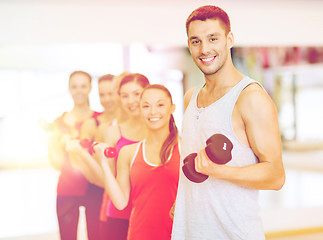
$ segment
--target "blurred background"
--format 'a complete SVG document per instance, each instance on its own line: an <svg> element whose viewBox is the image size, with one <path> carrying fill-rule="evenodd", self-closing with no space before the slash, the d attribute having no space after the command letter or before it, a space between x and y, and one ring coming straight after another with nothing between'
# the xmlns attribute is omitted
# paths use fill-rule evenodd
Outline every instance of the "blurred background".
<svg viewBox="0 0 323 240"><path fill-rule="evenodd" d="M196 7L208 4L216 5L224 9L230 17L236 44L232 50L234 63L238 70L262 83L274 101L279 111L279 120L283 145L283 159L286 170L286 184L281 191L260 191L261 214L268 239L323 239L323 109L323 0L275 0L267 1L247 0L243 1L233 0L206 1L164 0L0 0L0 239L59 239L55 205L57 179L59 173L51 167L47 156L46 131L41 127L44 122L51 122L65 111L71 110L73 104L68 92L68 77L75 69L89 72L94 78L90 102L93 110L102 111L97 92L97 78L104 74L118 75L125 71L142 73L148 77L152 83L162 83L170 89L176 105L175 119L180 131L183 112L183 95L186 90L203 82L203 76L192 61L186 43L185 20ZM81 216L79 230L81 239L85 239L85 221Z"/></svg>

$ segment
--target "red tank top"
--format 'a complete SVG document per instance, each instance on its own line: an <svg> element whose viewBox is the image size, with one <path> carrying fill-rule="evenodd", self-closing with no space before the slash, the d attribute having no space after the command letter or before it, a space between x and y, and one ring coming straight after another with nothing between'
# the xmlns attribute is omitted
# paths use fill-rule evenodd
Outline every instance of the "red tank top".
<svg viewBox="0 0 323 240"><path fill-rule="evenodd" d="M129 225L128 240L164 240L171 239L172 221L169 216L169 212L172 206L175 201L177 190L179 176L180 160L179 144L178 143L174 146L169 161L162 166L154 166L145 159L145 141L141 141L139 145L130 170L132 205L133 208L131 213Z"/></svg>
<svg viewBox="0 0 323 240"><path fill-rule="evenodd" d="M64 196L83 196L87 190L88 182L87 180L81 172L71 166L67 152L64 149L65 157L59 178L57 188L57 195ZM63 118L66 113L63 113L63 115L57 119L55 121L59 128L62 133L70 133L71 129L63 120ZM80 130L83 122L77 122L74 127L78 130L78 134L80 134ZM97 117L100 113L94 111L91 117Z"/></svg>

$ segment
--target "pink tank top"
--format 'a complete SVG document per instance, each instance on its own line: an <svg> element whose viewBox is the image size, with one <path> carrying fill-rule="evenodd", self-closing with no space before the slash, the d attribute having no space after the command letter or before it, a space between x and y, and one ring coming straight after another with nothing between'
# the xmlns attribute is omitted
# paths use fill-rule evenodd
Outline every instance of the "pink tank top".
<svg viewBox="0 0 323 240"><path fill-rule="evenodd" d="M106 212L108 217L114 218L125 219L129 219L131 211L131 200L129 200L129 203L126 208L120 211L115 207L110 199L107 205L107 209ZM133 141L123 137L121 131L120 127L119 126L120 136L121 136L117 143L116 144L115 149L116 147L116 151L115 164L117 165L118 154L119 154L121 148L124 146L136 143L139 141Z"/></svg>

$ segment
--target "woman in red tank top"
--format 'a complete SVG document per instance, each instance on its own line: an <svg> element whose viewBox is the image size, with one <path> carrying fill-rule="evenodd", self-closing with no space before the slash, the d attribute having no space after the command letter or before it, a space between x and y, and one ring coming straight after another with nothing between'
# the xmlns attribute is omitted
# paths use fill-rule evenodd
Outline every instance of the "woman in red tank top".
<svg viewBox="0 0 323 240"><path fill-rule="evenodd" d="M65 149L66 143L71 139L80 137L80 130L83 123L88 119L96 115L97 113L91 110L89 104L89 94L91 90L91 77L88 73L81 71L75 71L70 75L69 82L69 91L72 97L74 104L73 108L70 112L66 112L54 121L54 131L52 132L48 142L48 156L53 166L60 171L57 189L57 214L61 240L76 240L78 222L79 218L79 207L83 205L86 209L87 219L93 220L91 214L93 212L87 209L92 207L90 201L92 194L88 190L88 181L80 171L72 165L71 157ZM89 234L93 233L92 222L89 222L87 226ZM89 239L95 240L95 235L93 238L89 235Z"/></svg>
<svg viewBox="0 0 323 240"><path fill-rule="evenodd" d="M161 85L154 84L145 88L141 96L140 105L141 111L149 131L146 138L142 141L138 143L126 146L120 150L118 160L117 171L118 173L116 179L103 152L106 146L102 144L97 145L95 149L101 156L101 163L105 178L105 188L116 208L123 209L132 201L132 209L129 226L128 236L128 240L166 240L171 238L172 221L169 216L169 212L175 200L177 189L179 175L180 159L178 131L172 114L175 110L175 106L172 102L171 95L167 88Z"/></svg>

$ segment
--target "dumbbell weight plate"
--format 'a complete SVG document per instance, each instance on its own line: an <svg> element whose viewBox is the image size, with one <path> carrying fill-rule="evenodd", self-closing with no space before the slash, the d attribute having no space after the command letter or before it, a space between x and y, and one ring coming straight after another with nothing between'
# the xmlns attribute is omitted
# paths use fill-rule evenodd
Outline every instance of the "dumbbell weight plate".
<svg viewBox="0 0 323 240"><path fill-rule="evenodd" d="M197 155L197 153L192 153L186 157L184 161L184 166L183 164L182 170L185 176L191 181L196 183L200 183L204 181L208 178L208 176L197 172L195 170L195 160L194 160Z"/></svg>

